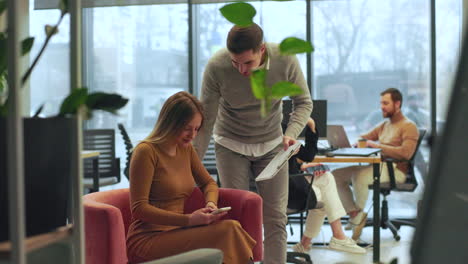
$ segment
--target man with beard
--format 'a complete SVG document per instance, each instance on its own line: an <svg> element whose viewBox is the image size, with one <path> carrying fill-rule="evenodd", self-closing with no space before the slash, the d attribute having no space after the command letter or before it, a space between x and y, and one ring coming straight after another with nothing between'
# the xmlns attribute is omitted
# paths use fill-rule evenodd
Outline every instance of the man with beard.
<svg viewBox="0 0 468 264"><path fill-rule="evenodd" d="M401 92L395 88L389 88L381 93L380 103L383 117L389 119L384 121L367 133L360 136L361 138L366 140L366 147L375 148L381 148L381 156L401 160L409 160L415 151L419 134L418 130L414 122L405 117L401 111L403 100ZM346 211L350 215L349 226L353 228L353 239L357 240L360 236L365 225L367 216L363 209L368 198L368 185L373 183L373 169L370 164L369 166L354 166L342 168L333 171L341 201ZM406 162L394 163L396 183L401 183L405 181L408 168ZM381 182L390 182L389 178L388 169L386 163L381 163ZM354 194L354 198L349 184L352 183Z"/></svg>

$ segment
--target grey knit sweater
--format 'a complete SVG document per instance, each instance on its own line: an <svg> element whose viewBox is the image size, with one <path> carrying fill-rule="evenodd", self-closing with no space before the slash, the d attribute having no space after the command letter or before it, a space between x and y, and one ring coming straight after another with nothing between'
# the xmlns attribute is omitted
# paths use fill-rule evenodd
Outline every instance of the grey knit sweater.
<svg viewBox="0 0 468 264"><path fill-rule="evenodd" d="M200 158L204 156L214 127L215 134L247 144L263 143L282 136L281 122L282 118L282 107L281 100L273 100L271 112L263 119L260 114L260 100L256 99L252 92L249 78L241 75L232 65L228 50L223 48L211 58L206 66L203 78L201 100L205 109L205 119L203 125L193 143ZM270 62L266 83L270 87L278 81L287 81L297 84L305 91L302 95L291 97L295 111L289 122L285 135L296 138L304 127L312 110L312 103L309 91L296 56L280 56L278 44L266 43L267 51Z"/></svg>

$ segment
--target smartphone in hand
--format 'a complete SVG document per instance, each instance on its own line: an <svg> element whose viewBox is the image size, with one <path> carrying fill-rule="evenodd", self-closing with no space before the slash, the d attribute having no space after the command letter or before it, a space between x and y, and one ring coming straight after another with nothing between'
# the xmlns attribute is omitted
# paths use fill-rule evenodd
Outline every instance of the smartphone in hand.
<svg viewBox="0 0 468 264"><path fill-rule="evenodd" d="M220 208L211 212L211 214L215 214L214 215L224 212L231 210L231 207L222 207L224 208Z"/></svg>

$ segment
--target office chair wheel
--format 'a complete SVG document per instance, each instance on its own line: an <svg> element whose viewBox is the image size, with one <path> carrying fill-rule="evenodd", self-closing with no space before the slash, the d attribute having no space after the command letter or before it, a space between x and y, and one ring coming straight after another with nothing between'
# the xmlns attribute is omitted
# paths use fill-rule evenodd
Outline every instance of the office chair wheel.
<svg viewBox="0 0 468 264"><path fill-rule="evenodd" d="M397 236L394 236L394 238L396 241L400 241L401 237L399 235L395 235Z"/></svg>

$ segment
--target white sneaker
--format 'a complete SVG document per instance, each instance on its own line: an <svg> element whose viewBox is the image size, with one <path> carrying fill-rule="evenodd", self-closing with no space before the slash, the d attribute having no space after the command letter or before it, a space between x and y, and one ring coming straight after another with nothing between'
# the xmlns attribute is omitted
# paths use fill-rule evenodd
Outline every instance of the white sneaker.
<svg viewBox="0 0 468 264"><path fill-rule="evenodd" d="M367 250L357 245L355 241L350 238L346 237L344 240L340 240L334 237L332 237L329 244L329 248L340 251L342 251L350 253L361 254L365 254Z"/></svg>
<svg viewBox="0 0 468 264"><path fill-rule="evenodd" d="M303 244L299 243L298 243L293 246L293 251L295 252L304 253L308 254L309 253L311 249L311 245L307 246L309 247L304 247Z"/></svg>

